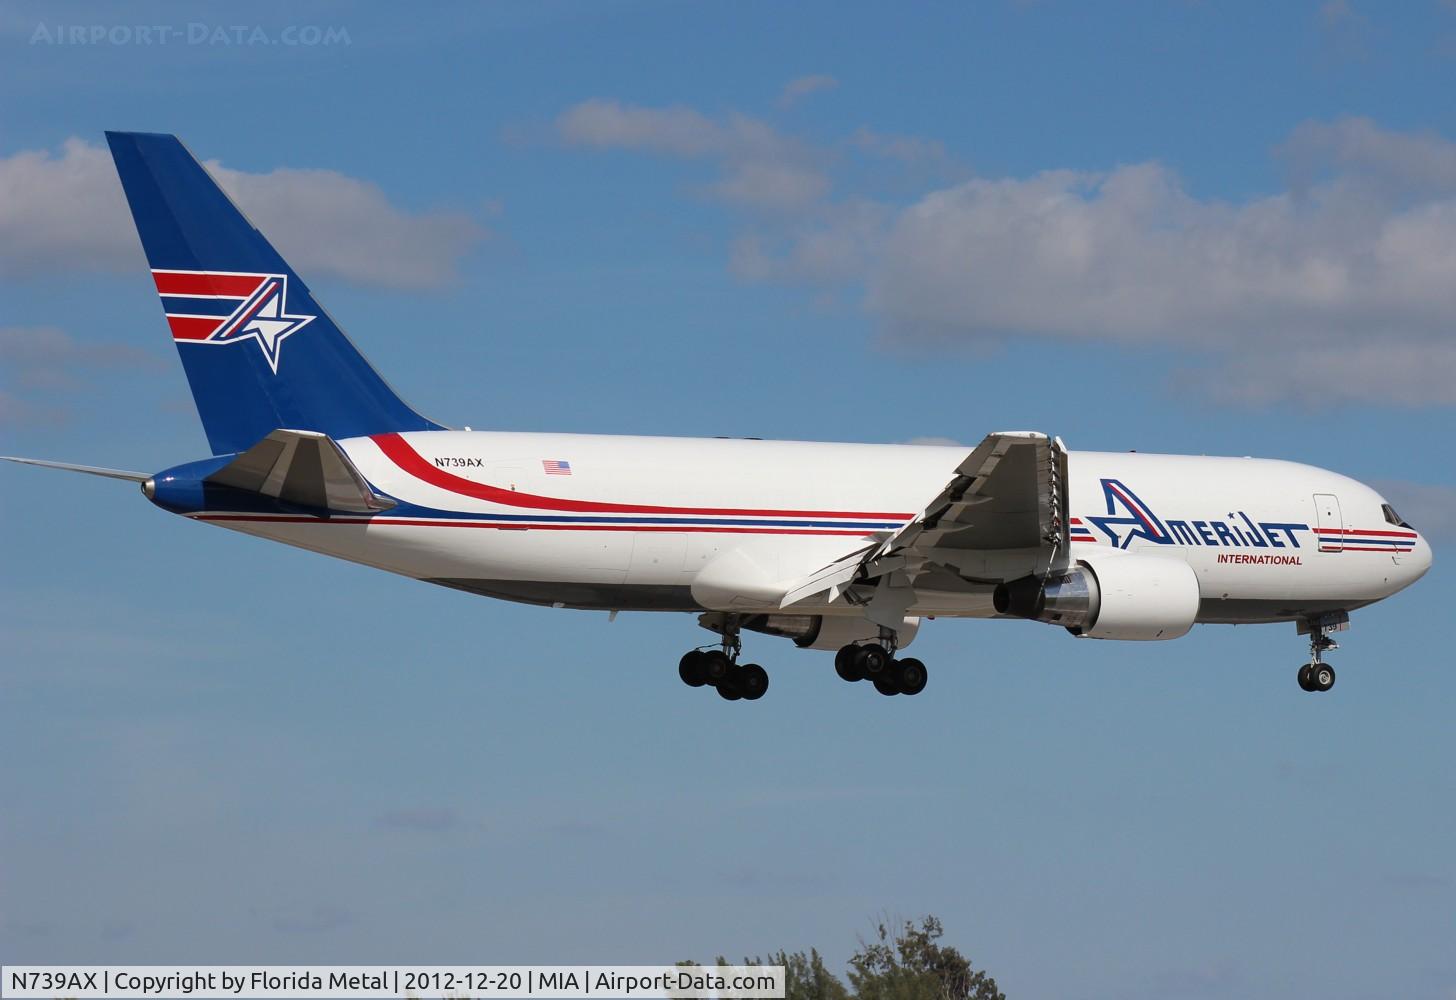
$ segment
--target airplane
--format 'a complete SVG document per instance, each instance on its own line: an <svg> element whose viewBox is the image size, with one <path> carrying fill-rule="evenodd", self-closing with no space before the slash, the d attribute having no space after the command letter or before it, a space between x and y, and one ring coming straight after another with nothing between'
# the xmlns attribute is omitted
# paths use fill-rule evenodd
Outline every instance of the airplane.
<svg viewBox="0 0 1456 1000"><path fill-rule="evenodd" d="M926 620L940 617L1020 619L1049 623L1083 639L1172 640L1201 623L1294 623L1311 651L1295 678L1305 692L1330 691L1336 674L1325 658L1353 611L1389 597L1425 575L1432 548L1375 490L1346 476L1288 460L1070 451L1057 436L1028 431L992 432L973 448L958 447L453 430L418 414L374 370L293 270L174 135L108 131L107 140L213 455L150 474L20 458L12 461L134 481L152 504L181 516L478 595L559 608L692 613L717 639L686 652L678 663L681 681L732 701L762 698L770 681L762 665L741 662L743 631L786 638L799 648L834 651L835 672L847 682L868 681L882 695L915 695L928 684L925 664L902 655Z"/></svg>

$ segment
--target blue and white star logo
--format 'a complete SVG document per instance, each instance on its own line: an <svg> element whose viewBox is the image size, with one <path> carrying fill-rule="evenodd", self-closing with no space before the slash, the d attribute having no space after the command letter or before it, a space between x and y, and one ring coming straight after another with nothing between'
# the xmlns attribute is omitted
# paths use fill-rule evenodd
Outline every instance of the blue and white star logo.
<svg viewBox="0 0 1456 1000"><path fill-rule="evenodd" d="M256 341L274 374L279 371L279 358L283 341L317 317L311 315L291 314L286 311L287 275L271 275L261 282L260 286L224 324L206 340L212 343L234 343L249 339Z"/></svg>
<svg viewBox="0 0 1456 1000"><path fill-rule="evenodd" d="M1102 531L1116 547L1126 549L1133 540L1140 538L1159 544L1170 544L1172 539L1164 525L1140 498L1119 480L1103 479L1101 483L1107 508L1107 516L1092 516L1087 518ZM1119 510L1126 512L1126 516L1118 516ZM1119 531L1123 528L1127 529L1125 535Z"/></svg>

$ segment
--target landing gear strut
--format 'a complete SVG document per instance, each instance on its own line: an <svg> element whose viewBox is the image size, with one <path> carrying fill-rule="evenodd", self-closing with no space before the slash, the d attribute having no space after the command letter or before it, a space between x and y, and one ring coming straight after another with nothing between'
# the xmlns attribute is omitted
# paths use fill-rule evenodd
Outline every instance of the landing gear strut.
<svg viewBox="0 0 1456 1000"><path fill-rule="evenodd" d="M870 680L878 692L888 697L898 694L913 695L923 691L928 681L928 673L923 662L914 658L896 659L894 653L897 647L893 630L884 629L878 642L859 644L851 643L841 648L835 656L835 670L839 677L848 682Z"/></svg>
<svg viewBox="0 0 1456 1000"><path fill-rule="evenodd" d="M1334 686L1336 676L1333 667L1323 661L1324 653L1339 648L1337 643L1330 637L1330 633L1349 629L1349 618L1347 612L1330 612L1315 618L1302 620L1298 625L1298 634L1310 636L1310 662L1301 667L1297 674L1297 681L1301 689L1307 692L1327 692Z"/></svg>
<svg viewBox="0 0 1456 1000"><path fill-rule="evenodd" d="M770 681L766 672L759 664L739 664L738 659L741 652L741 642L737 621L730 616L722 625L720 649L694 649L684 654L679 663L679 674L682 681L692 687L713 686L724 700L759 700L766 692Z"/></svg>

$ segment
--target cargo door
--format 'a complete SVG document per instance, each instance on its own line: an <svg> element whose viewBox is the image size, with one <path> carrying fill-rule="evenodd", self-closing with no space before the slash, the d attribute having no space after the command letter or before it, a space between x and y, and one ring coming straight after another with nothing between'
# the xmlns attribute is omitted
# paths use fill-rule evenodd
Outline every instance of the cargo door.
<svg viewBox="0 0 1456 1000"><path fill-rule="evenodd" d="M1334 494L1314 494L1316 510L1316 532L1319 539L1319 551L1324 552L1343 552L1344 525L1339 499Z"/></svg>

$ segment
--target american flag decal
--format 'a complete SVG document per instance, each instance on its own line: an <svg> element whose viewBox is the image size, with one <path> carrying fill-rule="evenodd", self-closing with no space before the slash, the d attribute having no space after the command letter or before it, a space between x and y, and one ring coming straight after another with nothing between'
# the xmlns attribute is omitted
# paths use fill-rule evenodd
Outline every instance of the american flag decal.
<svg viewBox="0 0 1456 1000"><path fill-rule="evenodd" d="M542 460L543 469L546 475L572 475L571 467L569 461L559 460Z"/></svg>

